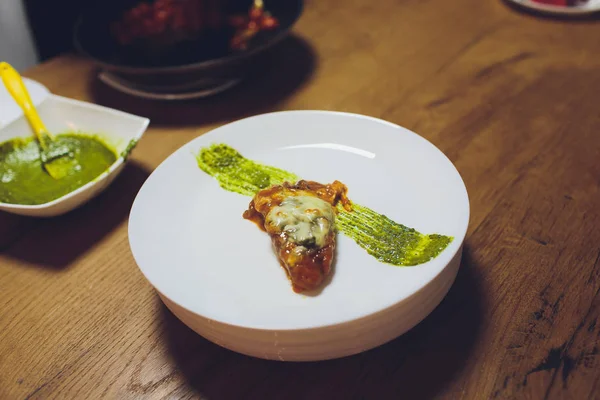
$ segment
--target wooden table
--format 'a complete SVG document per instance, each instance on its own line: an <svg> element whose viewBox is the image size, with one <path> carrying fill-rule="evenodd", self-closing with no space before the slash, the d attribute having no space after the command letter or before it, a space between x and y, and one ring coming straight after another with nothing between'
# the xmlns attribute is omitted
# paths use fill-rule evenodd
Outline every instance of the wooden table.
<svg viewBox="0 0 600 400"><path fill-rule="evenodd" d="M34 68L25 75L43 82L53 93L107 105L150 117L153 123L133 155L133 162L107 192L86 206L60 218L39 221L0 213L0 398L5 399L130 399L196 398L215 399L371 399L598 398L600 394L600 118L600 26L595 19L559 20L526 15L497 0L416 1L412 0L307 1L305 13L266 75L219 96L199 101L168 104L135 100L100 85L90 62L68 54ZM193 333L168 312L136 267L127 241L127 216L135 194L154 167L183 144L217 126L253 114L284 109L324 109L357 112L387 119L422 134L448 155L463 176L470 195L472 215L460 272L446 299L424 322L397 340L361 355L319 363L280 363L254 359L224 350Z"/></svg>

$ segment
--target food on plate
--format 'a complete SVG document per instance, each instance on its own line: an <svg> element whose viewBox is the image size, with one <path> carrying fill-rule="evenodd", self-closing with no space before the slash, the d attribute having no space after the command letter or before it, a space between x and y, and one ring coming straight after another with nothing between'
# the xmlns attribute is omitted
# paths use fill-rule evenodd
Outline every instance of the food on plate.
<svg viewBox="0 0 600 400"><path fill-rule="evenodd" d="M413 266L428 262L444 251L453 240L451 236L436 234L425 234L399 223L365 206L352 202L352 211L348 210L338 203L336 209L335 225L339 232L352 239L369 254L382 262L397 266ZM197 156L198 167L216 179L220 186L227 190L248 196L253 196L258 192L273 185L280 185L286 182L297 182L300 178L293 173L271 166L265 165L246 158L233 148L225 144L215 144L201 149ZM392 199L393 203L396 207L396 200Z"/></svg>
<svg viewBox="0 0 600 400"><path fill-rule="evenodd" d="M43 168L40 158L40 148L35 138L16 138L0 144L0 202L24 205L39 205L55 200L67 194L97 178L111 166L118 158L115 152L101 140L97 137L80 134L69 134L56 135L56 143L65 145L73 151L73 157L77 162L77 166L66 176L59 179L52 178Z"/></svg>
<svg viewBox="0 0 600 400"><path fill-rule="evenodd" d="M331 268L334 257L336 242L335 217L338 204L350 212L351 206L346 194L348 189L339 181L324 185L316 182L302 180L294 184L285 181L280 185L275 185L259 191L250 202L248 210L244 212L243 217L256 223L259 227L270 235L273 247L292 284L294 291L298 292L317 289L331 272Z"/></svg>
<svg viewBox="0 0 600 400"><path fill-rule="evenodd" d="M216 178L221 187L227 190L249 196L253 196L260 190L276 184L280 184L286 181L291 182L295 182L299 180L299 176L280 169L260 164L244 157L238 152L230 146L223 144L217 144L201 150L197 157L197 161L200 168L208 174Z"/></svg>

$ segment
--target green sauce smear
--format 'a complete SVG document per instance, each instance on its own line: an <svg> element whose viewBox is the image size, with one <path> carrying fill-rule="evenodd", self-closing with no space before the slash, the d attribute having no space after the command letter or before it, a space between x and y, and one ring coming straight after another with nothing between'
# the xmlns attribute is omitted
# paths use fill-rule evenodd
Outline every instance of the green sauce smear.
<svg viewBox="0 0 600 400"><path fill-rule="evenodd" d="M379 261L397 266L413 266L427 262L439 255L452 242L453 237L437 234L423 234L414 229L398 223L367 207L353 203L351 213L339 206L335 225L339 231L352 239L362 248ZM301 179L294 174L274 167L261 164L245 158L233 148L225 144L215 144L209 147L202 148L197 157L198 166L205 172L215 178L221 187L229 191L252 197L256 192L269 186L283 183L284 181L295 182Z"/></svg>
<svg viewBox="0 0 600 400"><path fill-rule="evenodd" d="M226 190L249 196L254 196L254 194L260 190L270 186L283 183L284 181L295 182L299 180L297 176L286 171L273 167L260 164L247 159L234 149L224 144L219 144L201 150L197 157L198 165L203 171L217 179L220 186Z"/></svg>
<svg viewBox="0 0 600 400"><path fill-rule="evenodd" d="M33 138L19 138L0 143L0 202L24 205L37 205L47 203L63 196L97 178L111 166L117 159L117 154L96 137L79 134L62 134L56 136L56 141L74 150L74 158L79 165L70 174L60 179L53 179L43 168L40 159L38 142Z"/></svg>
<svg viewBox="0 0 600 400"><path fill-rule="evenodd" d="M136 139L133 139L129 141L128 144L125 149L121 152L120 157L123 158L124 161L127 160L127 159L132 151L136 146L138 142Z"/></svg>

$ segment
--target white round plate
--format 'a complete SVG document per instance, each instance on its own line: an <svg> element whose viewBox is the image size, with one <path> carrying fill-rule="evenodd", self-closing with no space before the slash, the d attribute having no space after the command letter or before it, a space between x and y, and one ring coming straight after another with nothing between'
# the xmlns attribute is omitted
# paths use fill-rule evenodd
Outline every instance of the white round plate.
<svg viewBox="0 0 600 400"><path fill-rule="evenodd" d="M220 345L238 352L267 359L286 360L322 360L354 354L385 343L410 329L428 315L445 296L456 276L469 219L469 204L465 184L449 159L427 140L408 130L378 119L352 114L318 111L290 111L255 116L223 126L191 141L167 158L146 181L134 201L129 220L129 237L132 253L142 272L176 316L201 335ZM454 241L438 257L424 264L412 267L397 267L379 262L346 236L338 234L336 261L331 279L319 294L311 296L294 293L284 271L272 251L269 236L241 216L252 198L223 190L214 179L198 168L195 157L202 148L214 143L227 143L247 158L293 172L305 179L328 183L337 179L346 184L353 202L372 208L396 221L426 233L437 233L454 236Z"/></svg>
<svg viewBox="0 0 600 400"><path fill-rule="evenodd" d="M578 5L574 6L559 6L541 3L531 0L506 0L512 2L524 7L536 10L541 12L553 14L568 14L572 15L583 14L588 14L600 11L600 0L589 0Z"/></svg>

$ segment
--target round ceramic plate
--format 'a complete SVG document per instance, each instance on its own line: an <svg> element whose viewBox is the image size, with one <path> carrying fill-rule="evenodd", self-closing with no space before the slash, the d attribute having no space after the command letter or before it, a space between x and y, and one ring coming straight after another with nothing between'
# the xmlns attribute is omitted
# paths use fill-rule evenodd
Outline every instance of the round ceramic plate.
<svg viewBox="0 0 600 400"><path fill-rule="evenodd" d="M531 0L507 0L521 6L539 11L541 12L555 14L587 14L600 11L600 0L594 0L580 1L579 4L572 6L563 6L546 4Z"/></svg>
<svg viewBox="0 0 600 400"><path fill-rule="evenodd" d="M159 293L167 305L183 322L208 339L232 350L258 357L283 360L315 360L339 357L360 352L391 340L414 326L437 306L454 281L469 220L469 203L465 186L459 174L448 158L427 140L408 130L384 121L359 115L317 111L294 111L260 115L222 126L186 144L160 165L147 180L134 201L129 220L129 239L133 255L142 272ZM252 198L222 189L215 179L203 172L197 165L195 157L201 149L214 143L225 143L250 159L290 171L305 179L328 183L337 179L347 185L352 200L424 233L437 233L453 236L454 240L439 256L426 263L411 267L399 267L379 262L345 235L338 234L336 259L331 279L317 295L295 294L272 250L269 236L241 216Z"/></svg>

